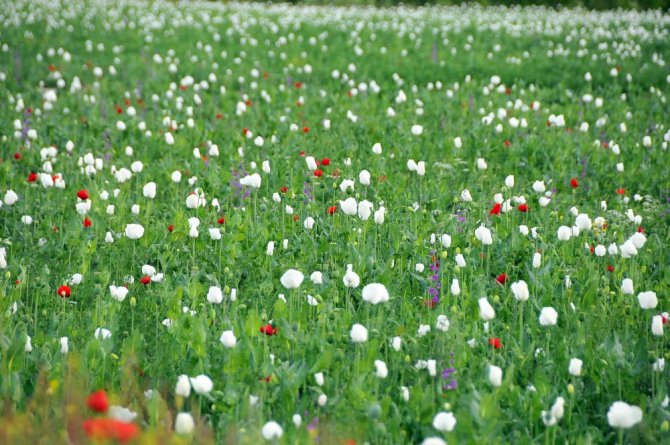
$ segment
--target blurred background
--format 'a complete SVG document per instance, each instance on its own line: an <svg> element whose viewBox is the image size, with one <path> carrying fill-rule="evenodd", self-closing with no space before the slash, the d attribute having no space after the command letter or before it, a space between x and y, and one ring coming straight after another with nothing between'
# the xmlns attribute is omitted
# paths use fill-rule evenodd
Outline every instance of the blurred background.
<svg viewBox="0 0 670 445"><path fill-rule="evenodd" d="M322 0L282 0L283 3L303 4L314 5L320 4L341 5L393 6L402 4L407 5L459 5L469 3L477 3L484 6L491 5L521 6L534 5L550 6L555 8L580 6L586 8L600 10L621 8L630 9L662 9L666 11L670 9L670 0L563 0L559 2L550 0L480 0L476 2L472 2L455 0L405 0L401 1L395 0L336 0L332 1Z"/></svg>

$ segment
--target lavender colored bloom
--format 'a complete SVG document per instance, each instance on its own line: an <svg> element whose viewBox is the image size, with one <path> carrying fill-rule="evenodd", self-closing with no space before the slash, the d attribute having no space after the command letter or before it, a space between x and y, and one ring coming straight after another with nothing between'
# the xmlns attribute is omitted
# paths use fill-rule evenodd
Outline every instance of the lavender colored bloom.
<svg viewBox="0 0 670 445"><path fill-rule="evenodd" d="M305 194L305 198L303 202L306 204L310 202L313 202L313 194L312 196L313 187L311 183L307 181L305 181L303 191L304 196Z"/></svg>

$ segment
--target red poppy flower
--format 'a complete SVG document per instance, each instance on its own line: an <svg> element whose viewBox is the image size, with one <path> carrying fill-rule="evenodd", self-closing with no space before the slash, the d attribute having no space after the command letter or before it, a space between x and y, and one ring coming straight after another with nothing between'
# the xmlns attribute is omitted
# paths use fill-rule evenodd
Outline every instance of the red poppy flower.
<svg viewBox="0 0 670 445"><path fill-rule="evenodd" d="M499 215L501 211L501 207L502 207L500 203L495 203L492 209L490 210L489 214L492 215Z"/></svg>
<svg viewBox="0 0 670 445"><path fill-rule="evenodd" d="M174 228L174 225L170 224L167 229L168 229L169 232L173 232Z"/></svg>
<svg viewBox="0 0 670 445"><path fill-rule="evenodd" d="M118 440L121 443L126 443L136 438L139 433L139 428L133 423L125 422L109 418L86 419L82 425L87 437L96 441Z"/></svg>
<svg viewBox="0 0 670 445"><path fill-rule="evenodd" d="M223 118L223 114L219 113L217 113L215 117L217 118L215 119L221 119Z"/></svg>
<svg viewBox="0 0 670 445"><path fill-rule="evenodd" d="M225 224L225 218L223 217L221 217L217 220L218 224Z"/></svg>
<svg viewBox="0 0 670 445"><path fill-rule="evenodd" d="M300 217L296 214L293 215L293 220L294 222L298 222L299 218Z"/></svg>
<svg viewBox="0 0 670 445"><path fill-rule="evenodd" d="M304 133L308 133L309 131L309 127L304 127L303 130Z"/></svg>
<svg viewBox="0 0 670 445"><path fill-rule="evenodd" d="M616 193L620 195L624 195L625 194L625 190L624 188L620 188L616 190Z"/></svg>
<svg viewBox="0 0 670 445"><path fill-rule="evenodd" d="M71 296L71 291L70 287L66 285L61 285L57 290L57 294L63 298L67 298Z"/></svg>
<svg viewBox="0 0 670 445"><path fill-rule="evenodd" d="M518 206L518 210L521 212L528 212L528 205L524 203Z"/></svg>
<svg viewBox="0 0 670 445"><path fill-rule="evenodd" d="M77 197L82 200L84 200L84 201L89 199L89 194L87 190L83 189L77 192Z"/></svg>
<svg viewBox="0 0 670 445"><path fill-rule="evenodd" d="M507 279L507 275L504 273L502 273L496 277L496 281L500 284L503 285L505 284Z"/></svg>
<svg viewBox="0 0 670 445"><path fill-rule="evenodd" d="M131 103L130 99L125 98L127 99L124 100L124 104L127 106L130 106L131 104Z"/></svg>
<svg viewBox="0 0 670 445"><path fill-rule="evenodd" d="M614 268L612 265L608 265L607 267L607 271L610 272L614 272L615 269Z"/></svg>
<svg viewBox="0 0 670 445"><path fill-rule="evenodd" d="M488 341L491 346L495 349L501 349L502 345L501 340L498 338L490 338Z"/></svg>
<svg viewBox="0 0 670 445"><path fill-rule="evenodd" d="M92 223L92 221L87 217L86 216L83 222L83 226L84 228L88 228L91 227Z"/></svg>
<svg viewBox="0 0 670 445"><path fill-rule="evenodd" d="M287 193L288 189L288 187L287 186L283 186L280 188L280 192L284 194Z"/></svg>
<svg viewBox="0 0 670 445"><path fill-rule="evenodd" d="M243 131L243 135L247 136L246 135L249 131L249 129L247 128L243 128L242 133Z"/></svg>
<svg viewBox="0 0 670 445"><path fill-rule="evenodd" d="M27 179L28 182L31 183L36 181L38 177L39 176L35 173L33 172L31 173L30 173Z"/></svg>
<svg viewBox="0 0 670 445"><path fill-rule="evenodd" d="M324 166L328 166L330 163L330 159L328 158L324 158L321 160L321 164Z"/></svg>
<svg viewBox="0 0 670 445"><path fill-rule="evenodd" d="M259 378L259 382L260 381L270 382L271 378L271 375L267 375L269 376Z"/></svg>
<svg viewBox="0 0 670 445"><path fill-rule="evenodd" d="M505 147L508 148L511 146L511 141L508 139L507 138L504 142Z"/></svg>
<svg viewBox="0 0 670 445"><path fill-rule="evenodd" d="M637 228L637 232L640 233L644 233L644 230L642 226L640 226Z"/></svg>
<svg viewBox="0 0 670 445"><path fill-rule="evenodd" d="M179 87L181 91L186 91L188 87L185 85L180 85Z"/></svg>
<svg viewBox="0 0 670 445"><path fill-rule="evenodd" d="M247 106L251 106L252 105L252 101L250 100L246 100L245 103Z"/></svg>
<svg viewBox="0 0 670 445"><path fill-rule="evenodd" d="M148 275L146 275L140 279L140 283L144 285L148 285L150 283L151 279Z"/></svg>
<svg viewBox="0 0 670 445"><path fill-rule="evenodd" d="M20 160L22 156L21 153L17 152L14 154L14 158L17 160Z"/></svg>
<svg viewBox="0 0 670 445"><path fill-rule="evenodd" d="M610 146L609 145L608 142L603 142L603 148L606 149Z"/></svg>
<svg viewBox="0 0 670 445"><path fill-rule="evenodd" d="M572 178L570 182L571 187L574 189L578 187L579 185L578 180L576 178Z"/></svg>
<svg viewBox="0 0 670 445"><path fill-rule="evenodd" d="M323 171L320 169L315 169L313 173L315 177L321 177L323 175Z"/></svg>
<svg viewBox="0 0 670 445"><path fill-rule="evenodd" d="M260 332L266 334L267 336L271 336L276 335L278 330L270 323L260 327Z"/></svg>
<svg viewBox="0 0 670 445"><path fill-rule="evenodd" d="M295 82L294 86L296 87L294 88L300 89L302 86L302 82L298 81L296 82Z"/></svg>
<svg viewBox="0 0 670 445"><path fill-rule="evenodd" d="M589 250L592 255L595 251L595 247L594 246L591 246L590 245Z"/></svg>
<svg viewBox="0 0 670 445"><path fill-rule="evenodd" d="M328 214L332 215L336 213L337 209L337 206L330 206L328 209Z"/></svg>
<svg viewBox="0 0 670 445"><path fill-rule="evenodd" d="M104 390L98 390L98 391L91 393L87 399L87 406L92 410L101 413L105 413L109 407L109 403L107 395Z"/></svg>
<svg viewBox="0 0 670 445"><path fill-rule="evenodd" d="M117 114L121 114L123 113L123 109L119 106L116 106L116 110Z"/></svg>

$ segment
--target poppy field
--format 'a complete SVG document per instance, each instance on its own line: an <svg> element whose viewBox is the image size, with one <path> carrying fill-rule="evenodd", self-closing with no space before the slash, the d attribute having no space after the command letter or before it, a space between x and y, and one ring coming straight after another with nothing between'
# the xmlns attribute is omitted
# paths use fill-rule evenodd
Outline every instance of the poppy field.
<svg viewBox="0 0 670 445"><path fill-rule="evenodd" d="M670 210L670 16L667 12L495 7L352 8L205 2L0 0L0 319L0 443L323 444L661 444L670 442L669 372Z"/></svg>

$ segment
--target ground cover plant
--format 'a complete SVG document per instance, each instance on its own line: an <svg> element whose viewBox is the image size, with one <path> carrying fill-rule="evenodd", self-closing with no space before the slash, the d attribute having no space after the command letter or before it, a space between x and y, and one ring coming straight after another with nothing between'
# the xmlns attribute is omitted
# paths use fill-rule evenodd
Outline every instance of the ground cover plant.
<svg viewBox="0 0 670 445"><path fill-rule="evenodd" d="M450 7L374 9L245 4L118 1L0 1L0 391L0 443L319 443L323 444L564 443L669 443L668 312L669 305L670 131L670 15L659 12L591 12L579 9Z"/></svg>

